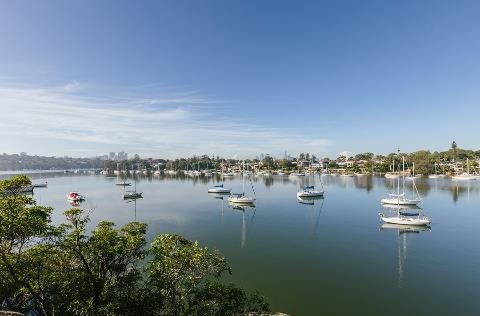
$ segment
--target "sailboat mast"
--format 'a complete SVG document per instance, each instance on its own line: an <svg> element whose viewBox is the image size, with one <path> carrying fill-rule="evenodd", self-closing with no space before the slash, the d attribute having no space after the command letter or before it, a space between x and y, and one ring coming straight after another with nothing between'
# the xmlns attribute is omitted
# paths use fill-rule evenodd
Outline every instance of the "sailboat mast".
<svg viewBox="0 0 480 316"><path fill-rule="evenodd" d="M242 167L242 172L243 188L243 195L245 195L245 163L243 160Z"/></svg>
<svg viewBox="0 0 480 316"><path fill-rule="evenodd" d="M400 179L400 177L398 173L397 180L397 195L398 197L400 193L399 189ZM395 173L395 168L394 170ZM395 167L395 165L393 166ZM394 165L394 162L393 163Z"/></svg>
<svg viewBox="0 0 480 316"><path fill-rule="evenodd" d="M402 174L403 188L403 192L405 192L405 160L403 155L402 158Z"/></svg>

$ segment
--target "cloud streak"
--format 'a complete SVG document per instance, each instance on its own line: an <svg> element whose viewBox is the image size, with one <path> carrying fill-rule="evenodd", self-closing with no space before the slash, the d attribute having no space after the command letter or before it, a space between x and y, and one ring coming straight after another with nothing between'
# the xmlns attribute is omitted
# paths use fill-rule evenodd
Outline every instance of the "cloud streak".
<svg viewBox="0 0 480 316"><path fill-rule="evenodd" d="M102 151L98 150L97 155L112 150L124 150L128 152L157 157L167 157L171 158L196 154L214 154L229 157L251 157L262 152L280 155L285 150L292 152L308 151L316 153L323 151L330 142L325 139L303 134L296 129L274 128L249 123L243 119L216 115L209 106L221 106L221 102L204 98L198 95L197 91L163 93L152 96L139 95L136 91L133 96L122 96L112 95L94 96L88 93L89 87L75 81L62 86L44 87L5 85L0 86L0 110L2 114L0 125L4 135L21 138L24 152L29 150L29 142L48 143L58 140L74 144L78 152L92 153L92 148L109 148ZM59 144L45 149L52 155L61 154L68 154L68 149Z"/></svg>

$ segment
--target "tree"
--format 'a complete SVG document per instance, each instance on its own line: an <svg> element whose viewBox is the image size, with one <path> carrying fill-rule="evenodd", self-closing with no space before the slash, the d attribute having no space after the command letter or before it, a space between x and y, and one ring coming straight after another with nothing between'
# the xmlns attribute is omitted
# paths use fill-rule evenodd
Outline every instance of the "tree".
<svg viewBox="0 0 480 316"><path fill-rule="evenodd" d="M32 184L26 176L16 176L11 179L0 181L0 275L2 275L2 281L9 289L14 291L8 298L3 297L4 301L0 303L8 305L15 305L15 302L20 302L22 306L15 306L20 311L25 311L24 304L34 301L39 314L48 316L51 312L51 303L48 299L43 287L37 282L42 278L35 275L36 270L43 264L38 257L48 253L48 248L56 234L55 228L50 223L50 216L52 208L37 205L32 197L19 194L22 188ZM42 244L46 247L38 247L37 244Z"/></svg>
<svg viewBox="0 0 480 316"><path fill-rule="evenodd" d="M146 224L133 222L116 229L113 222L101 221L91 233L87 234L88 215L81 209L75 208L65 211L66 223L58 226L52 225L50 217L53 208L37 206L33 198L19 193L24 186L32 184L26 176L16 176L9 180L0 181L0 307L35 315L196 315L222 315L269 311L264 298L257 294L251 295L233 285L225 285L220 282L221 275L232 272L220 253L199 246L198 242L193 242L177 235L161 235L154 239L150 249L146 248Z"/></svg>
<svg viewBox="0 0 480 316"><path fill-rule="evenodd" d="M168 315L234 315L245 314L249 312L257 312L268 311L268 306L259 294L247 295L243 290L232 285L227 285L217 282L224 273L231 274L231 270L227 263L225 258L216 251L211 251L207 248L200 247L198 243L190 241L181 236L174 234L163 234L154 239L151 245L151 253L153 257L149 267L150 280L149 284L159 296L156 300L163 302L163 314Z"/></svg>
<svg viewBox="0 0 480 316"><path fill-rule="evenodd" d="M457 143L454 140L451 145L451 149L453 150L453 158L455 162L456 156Z"/></svg>

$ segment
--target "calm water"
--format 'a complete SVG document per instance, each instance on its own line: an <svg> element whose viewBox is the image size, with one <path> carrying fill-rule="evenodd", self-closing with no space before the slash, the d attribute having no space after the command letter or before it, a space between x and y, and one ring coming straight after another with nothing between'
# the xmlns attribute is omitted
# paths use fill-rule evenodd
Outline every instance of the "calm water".
<svg viewBox="0 0 480 316"><path fill-rule="evenodd" d="M417 186L424 199L423 208L432 221L431 230L402 231L382 227L378 217L380 198L391 190L393 181L378 177L350 178L327 176L322 177L326 192L325 198L312 205L299 204L295 193L302 184L320 184L319 176L302 178L284 177L257 177L252 181L257 197L256 207L243 210L230 208L226 200L219 199L206 193L213 184L213 179L168 178L140 178L136 189L144 192L144 198L134 203L121 200L123 188L113 185L118 179L90 175L86 176L57 174L48 176L48 188L34 190L38 203L55 207L54 219L57 223L63 221L62 211L69 208L65 196L68 191L79 191L87 197L84 208L92 209L92 225L101 220L111 220L123 224L135 219L149 224L149 239L161 232L176 232L211 248L217 248L227 257L233 269L231 280L248 289L257 289L267 297L273 309L293 315L354 315L478 315L480 311L480 180L469 183L455 183L447 179L417 179ZM242 185L241 177L225 180L226 186L239 193Z"/></svg>

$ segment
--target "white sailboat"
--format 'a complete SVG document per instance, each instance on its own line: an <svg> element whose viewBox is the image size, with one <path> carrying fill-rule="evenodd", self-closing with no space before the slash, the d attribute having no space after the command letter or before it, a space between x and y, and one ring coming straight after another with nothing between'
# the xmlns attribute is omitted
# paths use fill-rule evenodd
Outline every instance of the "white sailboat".
<svg viewBox="0 0 480 316"><path fill-rule="evenodd" d="M434 166L434 174L430 174L428 177L431 179L435 179L439 178L439 175L437 173L437 163L435 163Z"/></svg>
<svg viewBox="0 0 480 316"><path fill-rule="evenodd" d="M419 178L418 175L415 175L415 164L416 163L412 162L412 176L406 177L407 180L413 180Z"/></svg>
<svg viewBox="0 0 480 316"><path fill-rule="evenodd" d="M469 160L467 157L467 171L466 173L458 174L454 176L452 176L452 180L455 181L467 181L479 179L480 177L476 175L470 174L469 165Z"/></svg>
<svg viewBox="0 0 480 316"><path fill-rule="evenodd" d="M313 185L311 186L305 186L301 191L297 192L297 197L301 197L299 198L306 197L317 197L322 196L324 195L323 184L322 186L322 190L315 190L314 186Z"/></svg>
<svg viewBox="0 0 480 316"><path fill-rule="evenodd" d="M404 192L400 193L400 179L398 176L397 181L397 193L391 193L388 197L381 199L381 203L384 204L407 205L416 205L420 203L421 199L416 188L414 180L412 180L412 191L417 193L417 197L414 197L410 199L406 197L405 190L405 177L403 176L403 191ZM404 157L403 159L403 173L404 175Z"/></svg>
<svg viewBox="0 0 480 316"><path fill-rule="evenodd" d="M212 193L227 194L231 193L231 189L225 188L223 182L224 181L223 176L223 169L222 172L222 183L216 185L212 188L208 189L208 193Z"/></svg>
<svg viewBox="0 0 480 316"><path fill-rule="evenodd" d="M289 174L291 175L289 176L306 176L306 174L304 173L298 172L294 172Z"/></svg>
<svg viewBox="0 0 480 316"><path fill-rule="evenodd" d="M384 178L391 179L395 179L399 177L399 174L395 173L395 162L393 159L392 164L392 172L387 172L384 176L386 177Z"/></svg>
<svg viewBox="0 0 480 316"><path fill-rule="evenodd" d="M243 192L240 194L233 194L229 196L228 200L230 203L237 204L254 204L256 200L256 198L247 196L245 194L245 176L242 172L243 188ZM243 170L244 168L244 161L243 163Z"/></svg>
<svg viewBox="0 0 480 316"><path fill-rule="evenodd" d="M408 208L402 208L399 204L396 210L396 214L392 216L387 216L381 212L379 214L380 219L384 222L390 224L400 225L415 226L425 226L430 224L430 219L422 215L420 211L408 212Z"/></svg>

